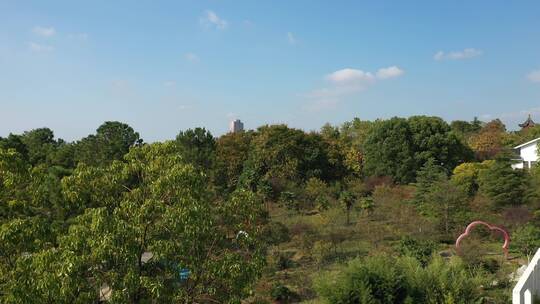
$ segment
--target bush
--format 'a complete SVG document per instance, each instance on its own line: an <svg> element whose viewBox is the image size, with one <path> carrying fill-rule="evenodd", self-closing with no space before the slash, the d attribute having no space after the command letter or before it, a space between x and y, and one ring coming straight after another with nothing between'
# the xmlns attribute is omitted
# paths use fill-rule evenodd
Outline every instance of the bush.
<svg viewBox="0 0 540 304"><path fill-rule="evenodd" d="M283 253L279 253L278 257L276 261L276 268L279 270L283 270L288 269L294 266L294 263L287 254Z"/></svg>
<svg viewBox="0 0 540 304"><path fill-rule="evenodd" d="M294 299L295 295L295 293L293 292L286 286L281 283L275 283L272 287L270 293L272 299L278 301L282 303L288 303Z"/></svg>
<svg viewBox="0 0 540 304"><path fill-rule="evenodd" d="M407 236L402 238L396 248L398 252L402 255L412 257L416 259L424 266L428 263L431 258L433 252L436 248L436 244L434 242L427 240L420 240Z"/></svg>
<svg viewBox="0 0 540 304"><path fill-rule="evenodd" d="M433 258L425 268L416 259L409 257L394 258L386 256L375 256L363 260L357 259L352 261L333 279L328 279L328 274L316 282L316 287L318 294L329 303L356 304L388 303L443 304L450 303L461 304L474 303L480 301L481 295L480 287L483 283L480 273L474 273L469 271L458 258L451 259L448 263L439 257Z"/></svg>
<svg viewBox="0 0 540 304"><path fill-rule="evenodd" d="M265 243L269 245L278 245L278 244L290 241L290 237L288 228L283 224L279 222L271 222L263 228L262 234L262 238Z"/></svg>
<svg viewBox="0 0 540 304"><path fill-rule="evenodd" d="M319 265L323 264L327 261L333 256L332 249L332 245L330 242L322 241L316 241L313 246L312 253L312 255L315 260Z"/></svg>
<svg viewBox="0 0 540 304"><path fill-rule="evenodd" d="M520 253L524 255L529 256L533 255L540 246L540 228L534 225L530 224L526 224L513 232L512 237L513 247L517 249Z"/></svg>

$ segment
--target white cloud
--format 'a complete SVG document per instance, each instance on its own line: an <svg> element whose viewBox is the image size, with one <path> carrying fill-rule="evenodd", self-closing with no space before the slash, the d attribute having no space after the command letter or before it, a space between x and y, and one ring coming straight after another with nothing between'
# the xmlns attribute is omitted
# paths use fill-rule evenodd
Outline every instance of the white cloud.
<svg viewBox="0 0 540 304"><path fill-rule="evenodd" d="M341 70L336 71L326 76L326 79L335 84L340 85L356 84L373 81L375 78L373 74L369 72L363 72L365 71L350 68L346 68Z"/></svg>
<svg viewBox="0 0 540 304"><path fill-rule="evenodd" d="M166 87L172 87L176 85L176 82L174 81L166 81L162 84Z"/></svg>
<svg viewBox="0 0 540 304"><path fill-rule="evenodd" d="M531 71L527 76L528 80L535 83L540 83L540 70L533 70L535 71Z"/></svg>
<svg viewBox="0 0 540 304"><path fill-rule="evenodd" d="M51 37L55 35L56 33L54 27L45 27L37 26L32 29L32 31L33 33L39 36L44 37Z"/></svg>
<svg viewBox="0 0 540 304"><path fill-rule="evenodd" d="M373 73L351 68L347 68L336 71L325 76L326 81L330 84L326 87L314 90L303 96L310 101L304 108L310 111L318 111L326 109L332 109L336 107L342 99L355 94L364 90L378 82L403 75L404 71L396 66L391 66L386 68L382 68Z"/></svg>
<svg viewBox="0 0 540 304"><path fill-rule="evenodd" d="M54 50L54 47L48 45L40 44L32 42L29 42L28 45L30 50L34 52L50 52Z"/></svg>
<svg viewBox="0 0 540 304"><path fill-rule="evenodd" d="M224 19L220 18L216 13L208 9L200 19L200 23L205 26L210 27L214 27L217 29L222 30L228 27L228 22Z"/></svg>
<svg viewBox="0 0 540 304"><path fill-rule="evenodd" d="M382 80L392 78L401 76L404 72L404 71L396 66L390 66L392 67L383 68L379 69L376 74L376 76L377 78Z"/></svg>
<svg viewBox="0 0 540 304"><path fill-rule="evenodd" d="M186 53L184 56L185 59L190 62L195 63L199 62L200 60L199 56L197 54L193 53L189 52L191 53Z"/></svg>
<svg viewBox="0 0 540 304"><path fill-rule="evenodd" d="M456 51L446 52L440 51L435 54L433 58L438 61L443 60L458 60L467 59L479 56L483 54L483 51L472 48L467 48L461 51Z"/></svg>
<svg viewBox="0 0 540 304"><path fill-rule="evenodd" d="M295 37L292 32L288 32L287 35L288 42L292 45L296 44L296 42L297 42Z"/></svg>

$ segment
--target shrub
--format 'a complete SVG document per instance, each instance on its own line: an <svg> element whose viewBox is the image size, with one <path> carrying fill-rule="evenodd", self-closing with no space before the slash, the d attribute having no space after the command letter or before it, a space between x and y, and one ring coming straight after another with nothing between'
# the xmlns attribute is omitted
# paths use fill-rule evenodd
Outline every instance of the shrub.
<svg viewBox="0 0 540 304"><path fill-rule="evenodd" d="M283 224L279 222L271 222L263 228L262 234L262 238L266 244L271 245L278 245L278 244L290 241L290 237L288 228Z"/></svg>
<svg viewBox="0 0 540 304"><path fill-rule="evenodd" d="M425 266L431 258L432 254L436 248L436 244L434 242L427 240L420 240L407 236L402 238L396 247L397 251L402 255L412 257L418 260L421 264Z"/></svg>
<svg viewBox="0 0 540 304"><path fill-rule="evenodd" d="M312 255L315 260L319 265L323 264L327 261L332 257L332 245L330 242L322 241L317 241L313 244Z"/></svg>
<svg viewBox="0 0 540 304"><path fill-rule="evenodd" d="M273 300L279 301L282 303L287 303L293 300L295 294L288 287L281 283L275 283L272 287L270 293L271 296Z"/></svg>
<svg viewBox="0 0 540 304"><path fill-rule="evenodd" d="M288 255L284 253L279 253L276 262L276 268L279 270L283 270L288 269L294 266L294 262L290 259L289 255Z"/></svg>
<svg viewBox="0 0 540 304"><path fill-rule="evenodd" d="M526 224L513 232L512 237L513 247L517 249L521 254L528 256L532 255L540 246L540 228L534 225L530 224Z"/></svg>
<svg viewBox="0 0 540 304"><path fill-rule="evenodd" d="M409 257L394 258L386 256L374 256L362 260L358 259L353 260L339 273L332 279L323 276L315 283L318 294L329 303L356 304L388 303L443 304L450 303L461 304L474 303L481 300L481 294L480 287L483 283L481 273L469 271L458 258L454 258L447 262L439 257L433 258L425 268L416 259Z"/></svg>

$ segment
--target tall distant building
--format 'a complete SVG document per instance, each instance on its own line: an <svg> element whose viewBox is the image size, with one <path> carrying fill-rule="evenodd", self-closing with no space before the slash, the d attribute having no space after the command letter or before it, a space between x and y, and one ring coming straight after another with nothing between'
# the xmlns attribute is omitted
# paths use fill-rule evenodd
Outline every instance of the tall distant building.
<svg viewBox="0 0 540 304"><path fill-rule="evenodd" d="M243 131L244 129L244 124L238 119L236 119L230 122L230 132L234 133Z"/></svg>

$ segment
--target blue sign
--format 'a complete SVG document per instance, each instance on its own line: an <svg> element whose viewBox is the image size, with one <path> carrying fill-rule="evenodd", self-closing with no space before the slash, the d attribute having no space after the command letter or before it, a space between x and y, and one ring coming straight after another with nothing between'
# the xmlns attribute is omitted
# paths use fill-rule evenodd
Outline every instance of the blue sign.
<svg viewBox="0 0 540 304"><path fill-rule="evenodd" d="M180 280L183 280L181 281L187 280L190 274L190 270L186 268L181 268L179 272L179 276Z"/></svg>

